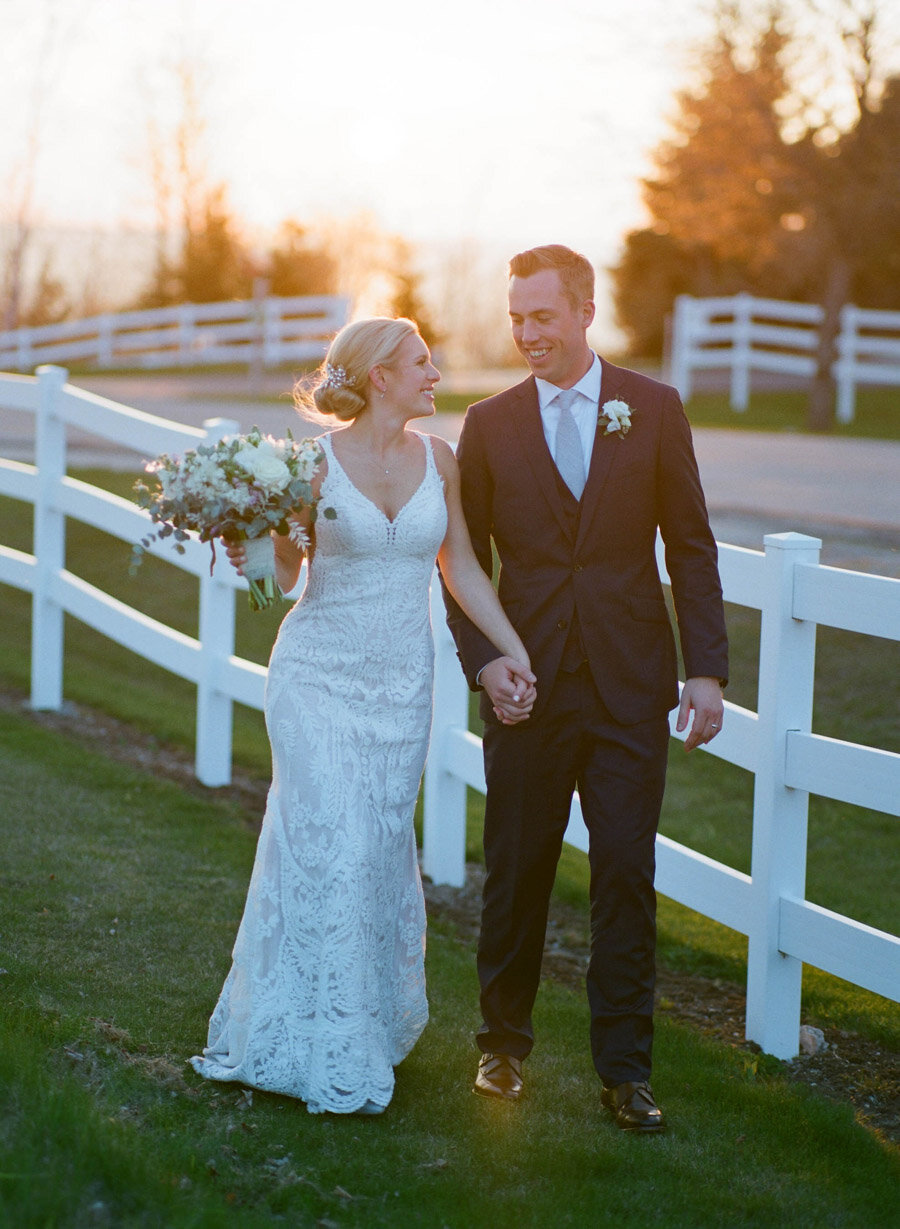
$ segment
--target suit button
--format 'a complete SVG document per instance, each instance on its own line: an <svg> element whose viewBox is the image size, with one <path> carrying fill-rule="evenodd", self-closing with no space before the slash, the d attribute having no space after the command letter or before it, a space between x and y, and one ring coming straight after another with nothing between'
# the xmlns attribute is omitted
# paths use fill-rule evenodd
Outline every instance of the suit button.
<svg viewBox="0 0 900 1229"><path fill-rule="evenodd" d="M558 630L565 630L568 626L568 620L564 619L560 619L557 624Z"/></svg>
<svg viewBox="0 0 900 1229"><path fill-rule="evenodd" d="M579 563L575 563L573 569L574 573L579 573L583 571L583 565Z"/></svg>

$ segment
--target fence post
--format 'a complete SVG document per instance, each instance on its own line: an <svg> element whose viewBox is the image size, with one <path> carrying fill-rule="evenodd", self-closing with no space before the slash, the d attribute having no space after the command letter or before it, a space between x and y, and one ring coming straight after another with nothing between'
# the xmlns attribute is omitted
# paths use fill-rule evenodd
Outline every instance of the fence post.
<svg viewBox="0 0 900 1229"><path fill-rule="evenodd" d="M461 887L465 882L466 784L446 768L446 745L448 732L454 728L468 729L468 689L456 655L454 642L447 626L440 583L435 572L431 588L431 614L435 640L435 678L430 749L424 774L423 871L435 883Z"/></svg>
<svg viewBox="0 0 900 1229"><path fill-rule="evenodd" d="M277 366L281 359L281 306L280 299L276 297L267 297L264 304L263 347L263 366L268 367Z"/></svg>
<svg viewBox="0 0 900 1229"><path fill-rule="evenodd" d="M765 566L760 639L758 718L759 749L754 792L752 856L752 912L749 928L746 1036L780 1059L792 1058L798 1051L801 996L802 962L779 951L781 898L805 899L808 793L785 786L786 737L788 731L811 731L814 679L816 624L792 618L795 566L819 563L820 540L802 534L786 533L765 536Z"/></svg>
<svg viewBox="0 0 900 1229"><path fill-rule="evenodd" d="M18 371L26 371L33 365L32 342L32 330L28 328L17 329L16 340L17 354L16 363Z"/></svg>
<svg viewBox="0 0 900 1229"><path fill-rule="evenodd" d="M745 412L749 402L750 378L752 298L744 292L734 296L733 327L733 342L731 354L731 378L730 401L732 411Z"/></svg>
<svg viewBox="0 0 900 1229"><path fill-rule="evenodd" d="M670 382L677 390L683 402L687 401L691 394L691 374L690 351L693 344L692 329L694 317L694 300L689 295L678 295L675 300L671 331L671 354L669 378Z"/></svg>
<svg viewBox="0 0 900 1229"><path fill-rule="evenodd" d="M845 304L840 313L840 329L836 344L839 357L834 366L837 388L836 416L839 423L853 422L855 411L856 374L858 327L858 310L853 304Z"/></svg>
<svg viewBox="0 0 900 1229"><path fill-rule="evenodd" d="M113 358L114 316L108 312L100 316L98 325L97 354L98 365L102 368L108 369L113 366Z"/></svg>
<svg viewBox="0 0 900 1229"><path fill-rule="evenodd" d="M59 509L59 494L66 467L66 424L59 414L59 401L68 373L64 368L43 364L37 370L39 389L35 436L37 487L34 509L33 552L36 561L32 608L31 649L31 707L40 710L60 710L63 700L64 613L53 595L56 579L65 566L65 517Z"/></svg>
<svg viewBox="0 0 900 1229"><path fill-rule="evenodd" d="M261 386L262 374L266 359L265 352L265 327L267 296L269 279L256 276L253 280L252 297L248 305L250 330L248 372L250 387L259 394Z"/></svg>
<svg viewBox="0 0 900 1229"><path fill-rule="evenodd" d="M174 357L176 363L186 367L191 364L194 338L196 309L194 304L190 303L178 305L177 312L178 317L177 344L177 350Z"/></svg>
<svg viewBox="0 0 900 1229"><path fill-rule="evenodd" d="M224 664L234 653L236 591L221 580L220 576L204 574L200 577L198 638L201 644L201 667L198 680L196 722L195 774L201 783L212 788L229 784L231 779L233 717L233 701L218 688L219 674ZM225 435L239 432L240 426L236 421L222 418L204 420L208 443L213 443ZM226 560L219 557L218 568L230 567Z"/></svg>

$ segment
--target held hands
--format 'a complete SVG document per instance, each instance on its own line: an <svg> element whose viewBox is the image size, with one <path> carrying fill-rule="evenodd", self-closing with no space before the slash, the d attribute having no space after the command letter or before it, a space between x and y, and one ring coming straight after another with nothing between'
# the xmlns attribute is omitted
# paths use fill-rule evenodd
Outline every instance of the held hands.
<svg viewBox="0 0 900 1229"><path fill-rule="evenodd" d="M695 677L686 681L683 687L680 707L675 728L680 732L686 729L692 708L695 714L690 732L685 740L685 749L689 752L697 746L709 743L722 728L724 711L722 690L717 679L706 677Z"/></svg>
<svg viewBox="0 0 900 1229"><path fill-rule="evenodd" d="M504 656L491 661L482 669L479 680L492 702L495 715L502 724L515 724L528 718L536 698L536 675L515 658Z"/></svg>

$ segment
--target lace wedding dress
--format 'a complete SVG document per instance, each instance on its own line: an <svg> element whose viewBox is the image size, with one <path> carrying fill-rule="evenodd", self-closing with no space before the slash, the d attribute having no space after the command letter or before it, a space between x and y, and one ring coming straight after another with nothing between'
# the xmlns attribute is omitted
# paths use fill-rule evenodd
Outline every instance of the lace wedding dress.
<svg viewBox="0 0 900 1229"><path fill-rule="evenodd" d="M273 777L245 908L233 952L233 963L210 1022L207 1048L190 1062L201 1075L297 1097L313 1112L377 1111L391 1100L395 1067L412 1048L428 1020L424 973L425 912L412 821L430 730L433 660L428 594L435 556L447 529L444 493L428 437L423 437L426 466L422 484L392 522L350 482L326 436L322 441L328 464L321 504L336 509L334 520L320 514L316 524L316 547L304 593L282 624L270 659L265 708L273 759Z"/></svg>

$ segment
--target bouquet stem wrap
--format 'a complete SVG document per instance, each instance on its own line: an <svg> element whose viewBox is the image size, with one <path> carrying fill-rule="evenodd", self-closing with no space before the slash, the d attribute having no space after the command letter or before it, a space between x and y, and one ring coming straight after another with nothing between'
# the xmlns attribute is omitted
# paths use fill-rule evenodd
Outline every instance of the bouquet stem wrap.
<svg viewBox="0 0 900 1229"><path fill-rule="evenodd" d="M246 560L241 569L249 584L251 609L256 611L266 609L277 602L281 595L275 579L275 560L274 543L270 534L266 533L259 537L245 540L244 545Z"/></svg>

